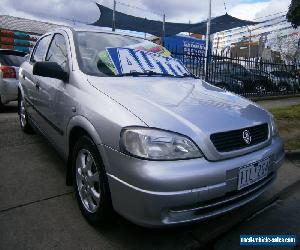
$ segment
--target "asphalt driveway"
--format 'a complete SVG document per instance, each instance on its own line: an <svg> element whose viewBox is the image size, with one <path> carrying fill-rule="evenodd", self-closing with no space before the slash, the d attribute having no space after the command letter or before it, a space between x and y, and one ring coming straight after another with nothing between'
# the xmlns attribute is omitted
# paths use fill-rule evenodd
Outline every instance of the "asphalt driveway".
<svg viewBox="0 0 300 250"><path fill-rule="evenodd" d="M95 227L87 223L80 213L75 200L72 188L65 185L65 176L66 172L64 164L52 148L38 135L26 135L20 132L15 104L7 108L5 112L0 114L0 173L1 177L0 188L0 249L137 249L213 249L215 240L225 233L229 232L242 223L247 223L246 219L258 211L277 200L279 195L283 190L288 191L292 184L300 180L300 169L290 162L286 162L279 174L279 177L273 187L257 200L242 208L215 219L188 226L171 229L157 230L141 228L132 224L116 214L110 225Z"/></svg>

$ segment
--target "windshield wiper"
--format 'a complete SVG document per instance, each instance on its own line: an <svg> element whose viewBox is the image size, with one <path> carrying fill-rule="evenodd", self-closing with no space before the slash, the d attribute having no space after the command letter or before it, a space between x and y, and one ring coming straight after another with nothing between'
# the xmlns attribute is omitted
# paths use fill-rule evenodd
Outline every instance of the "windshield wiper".
<svg viewBox="0 0 300 250"><path fill-rule="evenodd" d="M124 73L116 75L117 77L130 76L151 76L157 73L153 72L154 73L145 72L141 72L133 71L129 73Z"/></svg>
<svg viewBox="0 0 300 250"><path fill-rule="evenodd" d="M129 73L125 73L117 75L116 75L117 77L130 76L159 76L174 77L178 78L189 77L194 77L194 75L190 73L190 74L185 73L184 75L175 75L163 73L159 73L154 71L150 71L140 72L133 71Z"/></svg>

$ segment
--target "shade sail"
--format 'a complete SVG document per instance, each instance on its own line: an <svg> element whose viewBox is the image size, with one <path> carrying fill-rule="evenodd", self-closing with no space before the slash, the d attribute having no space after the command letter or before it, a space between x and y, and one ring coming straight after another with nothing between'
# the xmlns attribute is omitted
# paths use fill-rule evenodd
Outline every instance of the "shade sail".
<svg viewBox="0 0 300 250"><path fill-rule="evenodd" d="M116 28L118 29L129 30L148 33L158 36L162 36L162 22L160 21L149 20L145 18L142 18L129 15L117 11L115 12ZM216 17L211 20L211 33L215 33L221 31L244 26L256 24L257 22L248 21L239 19L229 15L227 13L224 15ZM193 33L206 34L206 21L193 24L176 23L166 22L165 25L165 35L168 36L177 34L181 32L189 32ZM101 14L99 18L93 25L104 27L112 27L112 22L113 10L97 3L96 4L100 10Z"/></svg>

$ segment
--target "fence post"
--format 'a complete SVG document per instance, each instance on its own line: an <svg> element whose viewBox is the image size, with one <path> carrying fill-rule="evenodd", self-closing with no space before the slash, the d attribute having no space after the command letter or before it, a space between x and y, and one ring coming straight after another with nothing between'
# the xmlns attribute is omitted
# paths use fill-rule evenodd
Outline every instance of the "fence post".
<svg viewBox="0 0 300 250"><path fill-rule="evenodd" d="M207 0L209 1L208 14L207 26L206 41L206 46L205 57L206 55L205 62L205 78L206 82L208 78L207 73L208 75L208 67L209 57L209 53L210 45L209 47L210 41L210 34L211 18L211 0Z"/></svg>

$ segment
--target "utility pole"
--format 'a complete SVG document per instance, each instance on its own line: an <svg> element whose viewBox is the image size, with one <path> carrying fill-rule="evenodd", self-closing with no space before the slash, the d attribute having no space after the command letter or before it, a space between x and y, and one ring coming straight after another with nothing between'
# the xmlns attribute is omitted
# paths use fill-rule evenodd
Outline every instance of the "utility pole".
<svg viewBox="0 0 300 250"><path fill-rule="evenodd" d="M206 42L205 57L205 63L204 67L205 73L205 78L207 81L208 74L207 76L208 72L208 63L209 51L210 35L211 19L211 0L207 0L209 1L208 18L207 23Z"/></svg>
<svg viewBox="0 0 300 250"><path fill-rule="evenodd" d="M114 0L113 9L113 15L112 19L113 17L112 24L112 31L115 32L116 26L116 19L115 15L116 9L116 0Z"/></svg>
<svg viewBox="0 0 300 250"><path fill-rule="evenodd" d="M218 33L217 42L217 47L216 50L218 54L219 45L220 35Z"/></svg>
<svg viewBox="0 0 300 250"><path fill-rule="evenodd" d="M247 26L249 33L249 38L248 42L249 40L248 47L248 57L250 60L251 54L251 29Z"/></svg>
<svg viewBox="0 0 300 250"><path fill-rule="evenodd" d="M163 15L163 19L162 34L162 46L164 46L165 38L165 21L166 17L164 13Z"/></svg>

